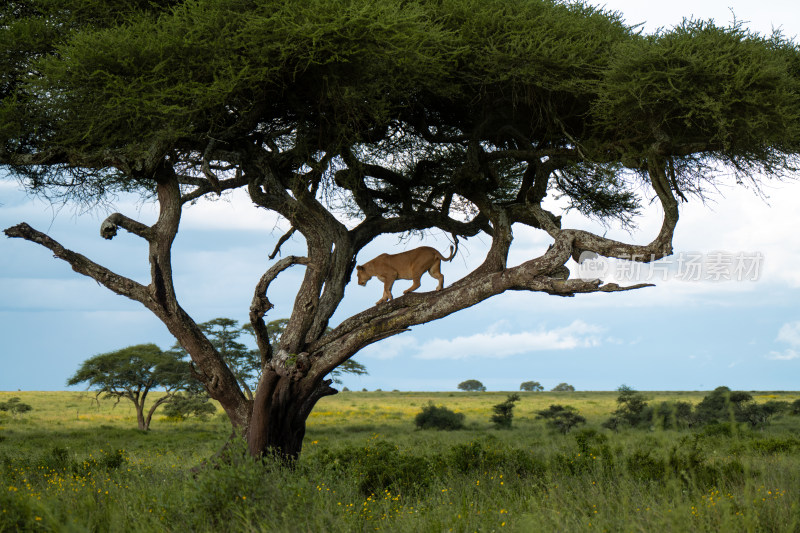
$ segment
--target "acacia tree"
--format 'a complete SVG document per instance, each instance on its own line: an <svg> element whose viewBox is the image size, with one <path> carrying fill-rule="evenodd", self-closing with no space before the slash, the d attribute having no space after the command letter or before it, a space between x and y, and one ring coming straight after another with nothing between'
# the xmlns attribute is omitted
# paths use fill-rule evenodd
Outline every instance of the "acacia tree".
<svg viewBox="0 0 800 533"><path fill-rule="evenodd" d="M766 37L695 20L648 37L624 25L619 15L581 4L564 4L547 0L369 1L172 0L124 1L13 0L0 7L0 163L30 191L55 199L97 202L124 190L159 203L159 219L150 226L117 212L101 223L100 236L112 240L120 228L149 243L150 281L144 285L109 270L24 223L5 230L6 235L43 245L76 271L149 308L187 350L206 390L223 408L256 457L271 449L291 459L300 453L307 418L318 399L336 392L326 376L366 346L512 289L563 296L634 289L594 280L570 279L564 263L587 250L606 257L648 262L671 254L680 201L713 188L721 166L731 168L741 180L782 175L796 160L800 135L797 47L778 34ZM243 188L257 207L276 212L305 240L307 254L275 260L256 283L249 316L260 354L261 377L251 400L205 333L182 308L174 290L171 250L183 213L195 200ZM335 325L329 324L353 272L359 251L380 235L438 230L462 239L485 233L492 242L482 263L462 279L436 293L411 293L368 309ZM562 227L555 205L577 210L600 221L634 222L642 201L654 200L663 208L663 227L650 243L621 243L587 231ZM306 269L281 340L271 342L264 317L272 306L267 295L270 284L290 266ZM506 264L515 224L545 231L553 240L549 251L512 268Z"/></svg>
<svg viewBox="0 0 800 533"><path fill-rule="evenodd" d="M470 392L486 392L486 387L479 381L474 379L470 379L463 382L459 383L457 389Z"/></svg>
<svg viewBox="0 0 800 533"><path fill-rule="evenodd" d="M543 391L544 389L542 385L537 381L528 381L521 383L520 388L521 391Z"/></svg>
<svg viewBox="0 0 800 533"><path fill-rule="evenodd" d="M74 375L68 379L67 385L72 386L83 383L87 383L87 388L95 390L98 397L116 398L118 402L123 399L131 401L135 406L138 428L144 431L148 431L153 415L158 407L173 400L180 391L193 389L194 382L190 364L183 360L183 354L173 351L163 351L154 344L143 344L131 346L112 352L96 355L84 361ZM153 402L145 414L146 405L148 394L156 388L163 389L165 393Z"/></svg>

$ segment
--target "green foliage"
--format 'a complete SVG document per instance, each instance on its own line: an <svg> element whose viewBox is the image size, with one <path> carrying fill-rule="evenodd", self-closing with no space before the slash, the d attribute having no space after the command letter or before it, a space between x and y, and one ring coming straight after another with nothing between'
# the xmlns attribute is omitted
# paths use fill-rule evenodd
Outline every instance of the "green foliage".
<svg viewBox="0 0 800 533"><path fill-rule="evenodd" d="M646 398L643 394L624 384L618 388L619 395L617 399L618 408L607 421L603 423L603 427L616 430L622 427L636 427L644 425L650 426L652 419L652 409L648 409Z"/></svg>
<svg viewBox="0 0 800 533"><path fill-rule="evenodd" d="M209 397L205 394L199 394L190 392L178 393L165 406L163 410L164 416L176 420L185 420L191 417L195 417L201 420L206 420L212 415L216 413L216 407L209 401Z"/></svg>
<svg viewBox="0 0 800 533"><path fill-rule="evenodd" d="M795 416L800 415L800 399L798 399L793 401L790 405L790 414Z"/></svg>
<svg viewBox="0 0 800 533"><path fill-rule="evenodd" d="M793 43L777 33L768 37L751 34L739 24L723 29L709 22L691 20L648 37L625 25L620 14L583 4L530 0L466 0L439 2L351 1L226 2L219 0L136 2L82 2L79 8L65 1L7 2L0 10L0 145L19 154L59 148L99 161L104 150L113 150L124 162L147 156L152 146L181 147L187 142L201 152L208 140L287 131L318 133L316 146L297 146L296 153L312 153L331 142L339 146L360 146L382 160L389 151L408 161L428 159L433 180L440 181L468 155L458 142L441 148L410 134L435 118L438 133L476 132L479 141L500 149L514 146L519 135L541 147L581 146L583 158L563 167L553 185L572 207L599 218L617 217L624 220L638 209L637 195L621 175L624 164L641 171L643 157L656 149L673 160L678 186L696 190L701 169L713 166L712 159L734 162L739 172L754 175L754 166L775 170L798 151L797 51ZM67 184L64 172L98 197L124 188L152 192L148 177L124 177L119 170L86 165L81 169L15 167L35 190L47 182ZM490 194L508 199L523 169L517 160L494 162L500 178ZM375 135L392 140L381 146Z"/></svg>
<svg viewBox="0 0 800 533"><path fill-rule="evenodd" d="M574 386L567 384L569 383L562 382L557 385L551 389L551 391L556 392L574 392L575 390Z"/></svg>
<svg viewBox="0 0 800 533"><path fill-rule="evenodd" d="M423 429L433 429L452 430L463 429L465 416L463 413L457 413L444 406L435 406L431 401L427 406L423 407L422 411L415 416L415 423L418 428Z"/></svg>
<svg viewBox="0 0 800 533"><path fill-rule="evenodd" d="M133 345L116 351L97 355L83 362L78 370L66 383L70 386L86 383L88 389L95 390L98 397L125 399L133 402L137 410L139 429L148 430L150 419L155 409L161 404L169 400L178 391L197 387L196 381L191 373L191 364L183 360L184 354L179 351L163 351L153 344ZM148 394L157 387L166 391L167 395L154 402L146 417L144 411Z"/></svg>
<svg viewBox="0 0 800 533"><path fill-rule="evenodd" d="M704 398L695 408L695 418L699 424L715 424L729 422L739 422L748 423L752 427L760 427L766 425L769 421L770 417L788 410L790 406L785 402L767 402L763 404L756 404L749 393L741 391L731 391L728 387L722 386L717 388Z"/></svg>
<svg viewBox="0 0 800 533"><path fill-rule="evenodd" d="M85 382L89 388L109 397L122 397L131 398L157 387L163 387L167 389L174 389L186 386L190 375L189 364L181 360L182 355L172 352L163 352L155 344L141 344L98 355L84 361L74 375L68 379L67 385L71 387Z"/></svg>
<svg viewBox="0 0 800 533"><path fill-rule="evenodd" d="M337 472L349 473L357 478L359 491L365 496L379 494L387 490L404 493L421 489L427 487L433 479L433 469L428 459L412 453L401 451L398 446L383 440L377 440L362 448L346 448L338 452L322 452L323 462Z"/></svg>
<svg viewBox="0 0 800 533"><path fill-rule="evenodd" d="M548 407L548 409L537 411L537 418L544 419L548 426L565 434L572 430L577 425L586 423L586 419L578 413L577 409L571 406L565 406L554 404Z"/></svg>
<svg viewBox="0 0 800 533"><path fill-rule="evenodd" d="M472 379L460 382L457 388L460 390L471 392L485 392L486 388L480 381Z"/></svg>
<svg viewBox="0 0 800 533"><path fill-rule="evenodd" d="M712 22L688 19L672 30L619 43L615 48L599 88L599 97L593 105L593 114L608 132L631 141L626 149L642 155L655 140L653 130L656 126L673 140L696 136L709 144L720 159L734 161L744 170L751 165L771 168L782 158L774 149L797 150L798 96L798 78L792 74L797 64L797 48L778 33L766 37L751 33L738 22L728 29L717 26ZM694 188L689 179L701 179L700 174L709 164L701 158L689 157L682 158L686 166L680 188Z"/></svg>
<svg viewBox="0 0 800 533"><path fill-rule="evenodd" d="M491 417L491 421L494 425L496 429L510 429L512 425L513 415L513 411L516 402L520 400L520 396L517 394L510 394L504 402L503 402L492 407L494 413Z"/></svg>
<svg viewBox="0 0 800 533"><path fill-rule="evenodd" d="M536 381L527 381L520 384L520 391L529 391L527 392L536 391L543 391L544 389L542 385Z"/></svg>
<svg viewBox="0 0 800 533"><path fill-rule="evenodd" d="M238 340L243 334L251 330L238 326L238 321L228 318L217 318L198 325L205 334L233 374L247 396L251 399L261 374L261 356L257 350L252 350ZM177 345L174 349L181 349Z"/></svg>
<svg viewBox="0 0 800 533"><path fill-rule="evenodd" d="M0 412L9 412L15 417L20 414L28 412L32 410L32 406L21 401L20 397L13 397L8 400L4 402L0 402Z"/></svg>

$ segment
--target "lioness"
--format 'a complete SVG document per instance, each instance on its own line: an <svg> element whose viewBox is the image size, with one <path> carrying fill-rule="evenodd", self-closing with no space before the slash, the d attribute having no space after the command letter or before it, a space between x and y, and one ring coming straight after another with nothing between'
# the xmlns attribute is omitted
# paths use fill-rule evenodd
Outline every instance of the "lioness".
<svg viewBox="0 0 800 533"><path fill-rule="evenodd" d="M443 288L444 278L440 271L441 261L450 261L455 255L454 246L450 245L450 256L446 258L437 250L428 246L421 247L397 254L382 254L362 265L357 265L358 284L364 286L374 276L384 283L383 297L375 305L393 299L391 292L394 281L398 279L414 280L412 286L405 290L404 294L413 291L419 287L421 277L426 271L439 281L437 291Z"/></svg>

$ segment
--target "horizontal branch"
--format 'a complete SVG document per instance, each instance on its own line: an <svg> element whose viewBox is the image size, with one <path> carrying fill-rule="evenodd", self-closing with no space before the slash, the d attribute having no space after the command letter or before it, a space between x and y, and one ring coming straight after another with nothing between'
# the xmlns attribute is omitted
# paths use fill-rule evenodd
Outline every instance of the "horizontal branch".
<svg viewBox="0 0 800 533"><path fill-rule="evenodd" d="M55 257L63 260L70 264L74 271L89 277L116 293L138 301L151 308L151 301L146 287L126 277L119 275L108 269L91 261L86 257L65 248L59 243L45 234L34 229L26 223L22 223L4 230L5 235L11 238L21 238L41 245L52 251Z"/></svg>
<svg viewBox="0 0 800 533"><path fill-rule="evenodd" d="M335 329L307 347L312 358L320 358L308 376L323 376L364 347L392 335L405 331L410 327L439 319L472 306L491 297L510 290L538 292L565 297L596 292L621 292L652 286L648 284L625 286L614 284L604 285L600 280L560 279L548 275L564 265L573 252L574 234L563 232L545 254L514 267L496 271L478 270L441 291L425 293L412 292L375 306L345 320Z"/></svg>
<svg viewBox="0 0 800 533"><path fill-rule="evenodd" d="M134 234L146 240L150 241L154 236L152 229L148 226L119 213L114 213L107 217L101 225L100 233L103 238L110 240L117 235L117 228L121 227L129 232Z"/></svg>

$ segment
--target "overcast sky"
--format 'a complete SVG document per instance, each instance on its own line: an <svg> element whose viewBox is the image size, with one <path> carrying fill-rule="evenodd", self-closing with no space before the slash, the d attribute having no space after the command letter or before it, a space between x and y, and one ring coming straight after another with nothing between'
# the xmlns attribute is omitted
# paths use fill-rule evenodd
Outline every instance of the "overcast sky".
<svg viewBox="0 0 800 533"><path fill-rule="evenodd" d="M641 390L708 390L721 385L748 390L800 390L800 243L798 239L800 183L766 182L762 197L729 181L705 204L695 200L681 206L681 218L674 241L675 255L655 268L638 271L612 261L569 265L576 275L594 268L606 279L651 281L658 286L630 292L560 298L536 293L506 293L449 317L421 326L368 348L355 357L369 368L369 376L343 378L350 389L453 390L465 379L479 379L491 390L517 390L522 381L536 380L548 389L564 381L581 390L614 390L623 383ZM43 247L22 240L0 238L0 390L65 390L65 382L85 358L134 344L153 342L166 349L174 342L164 326L144 308L75 273ZM218 201L200 203L186 212L173 254L178 294L184 307L199 322L223 316L245 321L255 283L270 264L267 258L286 226L268 213L254 208L241 192ZM0 229L25 221L66 246L140 282L148 279L147 249L142 240L123 231L112 242L99 238L99 226L108 211L77 212L70 206L59 208L26 196L14 181L0 180ZM800 10L794 1L645 1L605 1L605 8L622 12L628 23L642 23L646 32L678 24L683 17L711 18L726 26L735 18L757 32L768 33L777 26L796 41L800 30ZM564 218L564 227L590 228L630 242L646 243L653 239L661 223L661 213L654 207L647 210L633 233L598 226L573 214ZM481 262L489 239L485 238L462 242L457 258L441 267L448 285ZM352 282L333 324L374 304L382 290L375 279L363 288ZM510 263L514 265L543 253L550 241L543 233L516 228ZM287 271L270 290L269 298L276 306L267 319L286 317L302 270ZM360 264L384 251L398 251L421 245L416 239L404 243L388 237L361 251ZM120 197L115 209L149 223L155 219L153 207ZM445 252L449 242L442 235L432 235L424 242ZM284 253L304 253L302 241L295 238L284 246ZM428 278L420 290L433 290L436 281ZM409 282L399 281L393 291L399 295Z"/></svg>

